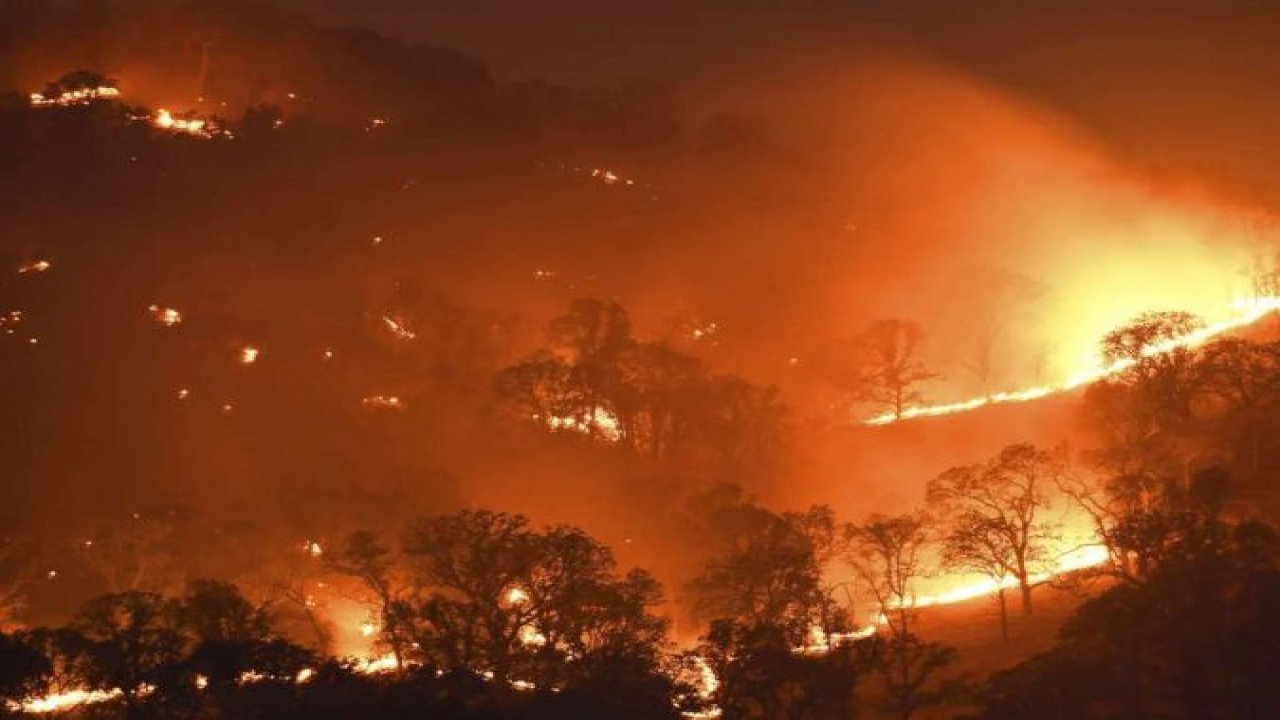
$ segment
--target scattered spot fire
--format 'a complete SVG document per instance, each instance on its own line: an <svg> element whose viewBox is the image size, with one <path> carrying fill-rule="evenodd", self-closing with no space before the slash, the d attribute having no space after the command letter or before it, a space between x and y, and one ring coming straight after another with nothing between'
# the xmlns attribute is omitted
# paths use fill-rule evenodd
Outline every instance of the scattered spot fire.
<svg viewBox="0 0 1280 720"><path fill-rule="evenodd" d="M64 90L56 95L47 95L40 93L33 93L29 95L30 104L34 107L66 107L86 105L96 100L119 98L121 93L118 88L111 86L99 86Z"/></svg>
<svg viewBox="0 0 1280 720"><path fill-rule="evenodd" d="M181 313L176 309L153 304L148 307L148 311L153 319L157 322L167 327L172 327L181 323L183 319Z"/></svg>

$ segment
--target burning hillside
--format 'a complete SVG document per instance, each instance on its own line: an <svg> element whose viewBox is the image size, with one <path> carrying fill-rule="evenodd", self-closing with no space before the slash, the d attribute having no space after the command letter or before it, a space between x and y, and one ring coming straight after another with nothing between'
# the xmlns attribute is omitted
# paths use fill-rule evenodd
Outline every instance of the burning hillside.
<svg viewBox="0 0 1280 720"><path fill-rule="evenodd" d="M777 43L694 60L647 80L543 81L500 73L465 53L409 40L412 12L386 5L402 39L280 13L272 4L55 3L22 4L0 28L0 294L0 473L7 498L0 512L0 708L12 713L264 720L352 717L779 720L964 714L989 720L1062 717L1270 717L1280 552L1280 343L1274 337L1280 302L1273 200L1185 162L1160 166L1115 128L952 45L945 52L895 38L819 39L850 18L819 7L777 13ZM594 45L589 65L600 71L634 49ZM709 47L753 25L701 32ZM1136 82L1130 106L1146 111Z"/></svg>

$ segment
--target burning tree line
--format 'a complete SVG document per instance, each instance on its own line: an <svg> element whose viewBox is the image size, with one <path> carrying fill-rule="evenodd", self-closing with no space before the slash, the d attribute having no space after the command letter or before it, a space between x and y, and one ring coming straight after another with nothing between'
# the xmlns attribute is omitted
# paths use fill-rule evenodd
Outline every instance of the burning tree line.
<svg viewBox="0 0 1280 720"><path fill-rule="evenodd" d="M709 560L679 594L705 629L695 650L678 651L672 641L661 585L642 569L621 573L609 548L574 527L534 528L524 516L475 510L423 518L394 542L360 531L333 549L308 542L300 554L309 568L293 593L253 602L230 583L199 579L174 598L142 589L122 589L87 601L67 626L4 635L1 689L12 704L57 691L82 690L129 717L393 717L410 711L443 717L597 717L604 713L641 718L716 711L728 718L837 718L870 702L903 719L938 703L976 704L985 718L1042 717L1049 702L1065 717L1141 717L1268 716L1277 602L1279 542L1269 525L1244 518L1232 500L1232 475L1247 489L1267 486L1276 449L1242 425L1274 421L1280 386L1276 345L1234 339L1154 356L1141 354L1142 346L1184 331L1195 319L1179 314L1149 315L1107 337L1105 350L1138 358L1132 368L1090 389L1084 410L1104 431L1099 445L1074 462L1067 453L1014 444L984 463L953 468L934 478L921 512L844 524L826 507L779 513L755 504L741 489L724 485L691 499L686 513ZM661 373L630 356L680 358L635 340L620 307L583 300L551 324L552 348L499 374L497 385L515 417L545 429L545 411L584 418L617 417L615 435L584 424L585 437L626 453L679 452L679 433L656 441L653 428L684 428L698 422L663 404ZM1027 615L1036 585L1096 581L1100 590L1063 629L1060 646L978 686L958 682L955 650L921 637L920 612L935 599L918 595L918 583L938 568L987 575L1003 609L1005 587L1017 587ZM314 592L327 582L373 607L369 630L388 654L385 676L370 675L368 665L331 658L322 622L308 650L273 625L288 609L320 613ZM1061 536L1050 508L1067 501L1087 515L1105 552L1096 565L1070 574L1053 573ZM679 361L685 382L715 383ZM1056 689L1063 676L1073 678L1069 695Z"/></svg>

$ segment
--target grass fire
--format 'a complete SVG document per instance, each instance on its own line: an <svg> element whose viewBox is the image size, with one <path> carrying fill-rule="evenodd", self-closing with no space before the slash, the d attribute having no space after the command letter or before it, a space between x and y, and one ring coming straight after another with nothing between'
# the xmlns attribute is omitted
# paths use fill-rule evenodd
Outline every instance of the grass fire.
<svg viewBox="0 0 1280 720"><path fill-rule="evenodd" d="M765 3L700 0L477 0L473 3L293 0L11 0L0 11L0 553L0 716L158 720L681 720L1187 720L1280 717L1280 300L1279 96L1275 92L1280 13L1258 4L1186 1Z"/></svg>

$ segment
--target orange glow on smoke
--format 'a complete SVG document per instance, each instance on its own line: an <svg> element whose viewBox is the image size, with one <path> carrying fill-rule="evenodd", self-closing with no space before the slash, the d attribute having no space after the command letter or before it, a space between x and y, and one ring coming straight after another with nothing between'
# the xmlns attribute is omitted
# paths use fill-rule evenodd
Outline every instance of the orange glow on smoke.
<svg viewBox="0 0 1280 720"><path fill-rule="evenodd" d="M883 425L914 418L948 415L972 410L989 405L1025 402L1080 388L1121 372L1134 364L1132 360L1124 360L1109 364L1095 363L1075 373L1061 383L1001 392L957 402L908 408L899 416L889 412L869 418L863 422L870 425ZM1219 336L1251 325L1280 309L1280 297L1265 297L1234 303L1235 311L1232 316L1212 322L1201 329L1180 338L1149 347L1144 354L1150 357L1167 353L1176 349L1197 347Z"/></svg>

